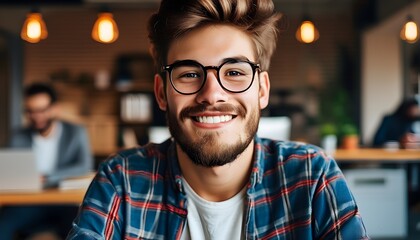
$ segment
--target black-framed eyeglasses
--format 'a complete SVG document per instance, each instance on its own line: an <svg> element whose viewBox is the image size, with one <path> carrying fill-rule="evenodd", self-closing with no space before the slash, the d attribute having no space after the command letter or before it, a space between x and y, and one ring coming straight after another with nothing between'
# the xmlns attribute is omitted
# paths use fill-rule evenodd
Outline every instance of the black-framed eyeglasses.
<svg viewBox="0 0 420 240"><path fill-rule="evenodd" d="M26 114L32 115L33 114L43 114L47 112L47 110L49 110L51 106L51 104L50 104L47 106L42 108L34 109L25 108L24 110Z"/></svg>
<svg viewBox="0 0 420 240"><path fill-rule="evenodd" d="M194 94L200 91L206 83L208 70L213 69L217 71L217 81L224 90L234 93L241 93L247 91L251 86L254 80L255 72L259 69L259 65L250 61L234 59L228 59L219 66L205 66L194 60L182 60L166 66L163 66L162 71L165 71L169 73L169 77L171 84L176 91L181 94L188 95Z"/></svg>

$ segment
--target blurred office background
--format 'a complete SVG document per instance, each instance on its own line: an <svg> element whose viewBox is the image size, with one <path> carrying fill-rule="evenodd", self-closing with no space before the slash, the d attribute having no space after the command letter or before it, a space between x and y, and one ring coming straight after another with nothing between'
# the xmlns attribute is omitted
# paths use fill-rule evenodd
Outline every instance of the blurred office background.
<svg viewBox="0 0 420 240"><path fill-rule="evenodd" d="M22 87L29 83L39 81L52 83L58 92L62 118L84 124L88 130L93 152L98 161L121 148L148 142L150 128L165 125L164 114L158 110L153 98L153 63L148 54L148 42L146 24L149 17L157 8L159 0L67 0L11 1L1 0L0 8L0 146L4 147L12 130L24 124L22 109ZM419 94L420 68L420 42L408 43L400 38L400 32L409 15L420 25L420 0L274 0L277 9L283 12L288 22L286 31L282 32L269 70L272 88L269 108L263 111L263 116L287 116L292 120L290 139L320 144L323 126L331 121L337 124L352 124L357 132L361 146L370 146L375 131L383 115L394 110L403 98ZM119 30L117 41L108 44L100 43L92 39L91 32L98 13L105 7L111 11ZM48 30L48 37L35 44L21 40L20 33L27 14L34 9L41 13ZM297 28L305 16L309 16L319 31L319 40L309 44L299 42L295 36Z"/></svg>
<svg viewBox="0 0 420 240"><path fill-rule="evenodd" d="M92 133L92 143L97 154L107 154L114 151L120 144L119 135L124 125L164 125L163 115L158 112L151 96L154 70L148 52L148 42L146 30L146 20L157 7L157 0L133 0L113 1L109 0L15 1L2 0L0 7L0 62L2 119L1 124L0 144L4 146L11 129L22 124L21 103L21 89L23 85L36 81L48 81L53 83L61 95L62 116L73 121L80 121L88 125ZM351 122L360 134L361 145L369 145L381 117L394 109L402 98L417 94L420 50L419 43L410 44L400 39L400 30L409 15L415 20L420 20L420 1L364 0L293 0L274 0L279 11L283 12L288 21L287 30L281 34L277 50L273 57L270 72L272 84L271 106L262 113L269 116L286 115L293 119L291 138L319 144L320 126L331 117L336 121ZM105 5L112 14L119 28L119 38L111 44L98 43L91 38L91 31L98 14ZM49 33L47 38L37 43L29 43L20 39L20 32L27 14L34 9L41 13ZM305 16L309 16L317 28L320 36L317 41L307 44L296 41L295 32ZM127 100L151 108L137 113L126 112L120 105ZM146 130L136 129L138 139L141 143L147 140L141 136ZM127 118L121 114L140 114L149 116L138 119L134 116Z"/></svg>

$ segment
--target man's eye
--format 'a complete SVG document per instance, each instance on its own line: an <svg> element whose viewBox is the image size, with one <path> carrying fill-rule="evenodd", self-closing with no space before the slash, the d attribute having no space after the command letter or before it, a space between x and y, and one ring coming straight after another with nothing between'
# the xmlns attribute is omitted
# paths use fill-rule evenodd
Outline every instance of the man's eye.
<svg viewBox="0 0 420 240"><path fill-rule="evenodd" d="M182 75L181 74L180 78L200 78L200 75L197 73L186 73Z"/></svg>
<svg viewBox="0 0 420 240"><path fill-rule="evenodd" d="M231 70L233 71L230 71L226 72L226 76L239 76L244 74L242 73L240 73L242 72Z"/></svg>
<svg viewBox="0 0 420 240"><path fill-rule="evenodd" d="M184 83L199 82L201 78L201 74L196 72L185 72L177 75L177 77L172 80L179 82L180 83Z"/></svg>

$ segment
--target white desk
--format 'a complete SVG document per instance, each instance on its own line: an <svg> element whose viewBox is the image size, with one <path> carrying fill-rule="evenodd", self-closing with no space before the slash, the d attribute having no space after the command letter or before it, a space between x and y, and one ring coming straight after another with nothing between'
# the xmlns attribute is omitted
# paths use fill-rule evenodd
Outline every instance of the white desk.
<svg viewBox="0 0 420 240"><path fill-rule="evenodd" d="M420 150L399 150L371 149L364 149L348 150L338 149L334 156L336 160L339 164L350 164L351 168L343 168L343 172L350 188L355 197L368 232L372 238L406 238L408 234L408 182L407 172L409 164L420 163ZM418 179L412 179L412 184L418 184ZM417 170L413 171L417 175ZM388 165L392 165L391 169Z"/></svg>

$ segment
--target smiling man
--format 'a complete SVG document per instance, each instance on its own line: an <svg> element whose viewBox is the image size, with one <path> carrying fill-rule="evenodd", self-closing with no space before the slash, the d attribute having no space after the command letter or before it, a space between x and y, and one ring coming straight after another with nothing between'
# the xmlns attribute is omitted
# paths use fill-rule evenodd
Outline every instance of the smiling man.
<svg viewBox="0 0 420 240"><path fill-rule="evenodd" d="M151 42L151 49L158 71L155 77L154 91L159 107L165 111L172 138L161 144L152 144L119 152L102 164L95 179L89 189L68 238L73 239L360 239L368 238L356 204L340 170L334 160L327 156L317 147L300 143L261 139L256 136L261 110L268 105L270 84L268 71L270 59L276 44L277 24L281 17L275 10L271 0L163 0L158 12L151 17L149 24L149 35Z"/></svg>

